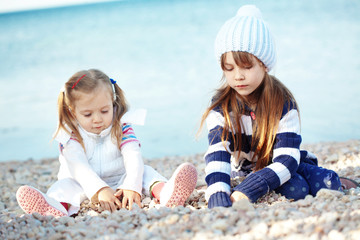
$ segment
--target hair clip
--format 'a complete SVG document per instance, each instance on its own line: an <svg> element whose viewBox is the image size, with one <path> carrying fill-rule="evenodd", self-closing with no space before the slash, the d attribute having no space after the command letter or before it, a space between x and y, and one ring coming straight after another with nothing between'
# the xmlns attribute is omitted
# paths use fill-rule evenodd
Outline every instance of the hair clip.
<svg viewBox="0 0 360 240"><path fill-rule="evenodd" d="M116 100L116 93L114 85L116 82L116 81L111 78L110 79L110 80L112 84L111 87L112 85L113 95L114 96L113 99L115 102Z"/></svg>
<svg viewBox="0 0 360 240"><path fill-rule="evenodd" d="M86 74L85 74L82 76L73 84L72 89L74 89L74 88L82 78L86 76Z"/></svg>

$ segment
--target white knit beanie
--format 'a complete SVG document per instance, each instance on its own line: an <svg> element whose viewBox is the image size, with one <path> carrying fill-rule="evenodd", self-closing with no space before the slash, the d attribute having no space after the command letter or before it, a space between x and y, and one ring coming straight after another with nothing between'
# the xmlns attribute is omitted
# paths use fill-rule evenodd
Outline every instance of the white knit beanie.
<svg viewBox="0 0 360 240"><path fill-rule="evenodd" d="M222 54L232 51L241 51L250 53L257 57L261 61L262 61L269 71L273 68L276 62L276 58L275 45L271 34L267 25L263 20L260 10L255 5L245 5L239 9L235 17L228 20L221 28L216 38L215 45L215 55L219 62L220 62Z"/></svg>

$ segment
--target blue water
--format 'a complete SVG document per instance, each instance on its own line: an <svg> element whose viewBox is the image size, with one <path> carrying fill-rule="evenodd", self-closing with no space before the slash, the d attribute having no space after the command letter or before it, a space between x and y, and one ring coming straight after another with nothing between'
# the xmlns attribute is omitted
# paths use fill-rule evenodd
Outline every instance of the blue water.
<svg viewBox="0 0 360 240"><path fill-rule="evenodd" d="M209 101L214 89L220 85L221 72L213 53L213 45L216 34L223 23L235 14L238 7L245 3L256 3L261 10L275 37L278 51L278 63L273 73L292 90L299 103L301 112L303 142L332 141L341 141L360 138L360 111L359 102L360 79L360 1L355 0L241 1L229 0L225 1L209 0L187 1L124 1L11 13L0 15L0 161L14 160L39 159L47 157L56 157L58 153L57 144L50 142L57 123L56 102L60 88L74 72L82 69L99 68L117 81L123 89L132 108L146 108L148 112L146 126L134 128L142 143L143 155L148 158L206 152L206 134L202 134L199 140L194 139L201 116Z"/></svg>

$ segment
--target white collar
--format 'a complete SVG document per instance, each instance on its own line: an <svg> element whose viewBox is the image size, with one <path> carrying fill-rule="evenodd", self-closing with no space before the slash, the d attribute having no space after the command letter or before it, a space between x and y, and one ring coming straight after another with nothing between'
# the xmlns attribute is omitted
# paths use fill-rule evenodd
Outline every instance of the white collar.
<svg viewBox="0 0 360 240"><path fill-rule="evenodd" d="M98 134L89 132L87 131L83 128L82 128L80 124L78 124L79 131L81 135L85 134L89 137L91 138L95 138L96 139L105 137L110 134L112 126L112 124L107 128L102 131Z"/></svg>

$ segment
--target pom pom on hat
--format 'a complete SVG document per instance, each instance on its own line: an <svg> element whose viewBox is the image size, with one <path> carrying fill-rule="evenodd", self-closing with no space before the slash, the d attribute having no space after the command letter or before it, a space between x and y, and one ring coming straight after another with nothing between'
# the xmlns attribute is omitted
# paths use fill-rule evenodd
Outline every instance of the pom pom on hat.
<svg viewBox="0 0 360 240"><path fill-rule="evenodd" d="M259 19L262 19L262 15L260 10L254 5L245 5L238 10L236 16L251 16L255 17Z"/></svg>
<svg viewBox="0 0 360 240"><path fill-rule="evenodd" d="M228 20L221 28L216 38L215 45L215 55L219 62L223 53L234 51L241 51L250 53L257 57L270 71L274 66L276 62L276 57L275 44L272 36L266 23L263 21L261 12L255 5L245 5L238 10L236 16Z"/></svg>

